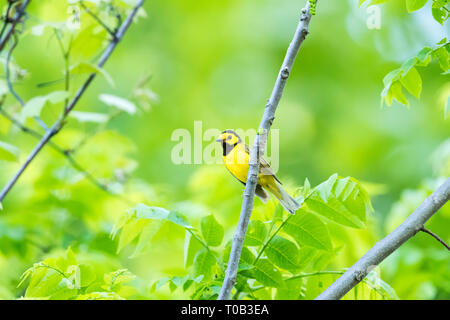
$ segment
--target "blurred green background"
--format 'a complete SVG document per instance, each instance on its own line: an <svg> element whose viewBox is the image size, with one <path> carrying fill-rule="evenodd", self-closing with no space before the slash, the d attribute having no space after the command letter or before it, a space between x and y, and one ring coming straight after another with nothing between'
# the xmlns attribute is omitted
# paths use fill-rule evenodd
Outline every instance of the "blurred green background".
<svg viewBox="0 0 450 320"><path fill-rule="evenodd" d="M125 210L140 202L179 210L193 221L211 212L225 227L227 239L231 239L238 218L243 187L220 165L176 165L171 161L172 131L182 127L193 133L194 121L202 121L203 129L253 128L258 125L288 45L296 27L303 2L290 0L171 1L146 1L147 18L142 17L133 25L105 67L115 82L115 88L99 76L77 106L77 110L107 113L111 109L98 99L99 94L106 93L128 98L142 106L133 94L143 77L152 76L146 87L159 96L151 100L151 107L134 115L123 114L113 119L102 132L95 134L75 155L89 172L114 188L121 196L110 195L95 187L69 166L64 158L47 148L40 154L5 200L0 215L0 298L7 299L23 296L23 287L16 288L21 274L29 267L47 255L64 250L70 245L82 257L108 272L124 267L138 276L134 286L124 296L134 298L184 298L183 292L148 293L147 286L163 275L183 273L183 232L175 229L162 230L147 251L136 259L129 259L130 252L115 253L118 244L108 236L112 226ZM392 1L381 6L381 29L370 30L365 23L371 15L354 0L344 1L321 1L310 25L310 33L295 63L273 126L280 130L280 165L278 177L294 191L307 177L314 187L335 172L342 176L351 176L365 183L371 195L375 211L367 229L338 231L332 235L334 244L345 246L328 268L348 268L378 240L404 219L435 186L434 177L448 176L450 119L444 119L444 106L450 90L449 75L442 75L437 62L419 70L424 82L421 100L410 97L410 109L396 103L391 107L379 107L383 77L425 46L432 46L448 35L449 23L441 26L432 18L429 6L411 14L406 13L404 1ZM449 255L441 245L427 235L418 234L381 265L381 278L392 286L401 299L450 299ZM29 33L23 35L14 54L14 61L29 74L14 87L25 100L64 88L61 82L42 87L38 84L60 79L64 65L54 36L49 31L39 38ZM37 141L0 120L0 139L21 148L20 162L12 163L0 161L0 183L4 185ZM63 1L47 0L31 3L27 27L46 21L64 21L67 17L67 4ZM88 132L93 132L98 124L81 124L72 119L54 141L71 148ZM98 38L85 38L74 50L73 63L97 57L96 41L102 43L100 33ZM450 209L448 204L429 223L430 228L449 242ZM51 124L59 108L45 108L44 119ZM17 110L15 99L8 95L7 104L12 111ZM72 91L83 81L84 75L73 78ZM93 22L83 14L81 24ZM256 199L257 211L262 203Z"/></svg>

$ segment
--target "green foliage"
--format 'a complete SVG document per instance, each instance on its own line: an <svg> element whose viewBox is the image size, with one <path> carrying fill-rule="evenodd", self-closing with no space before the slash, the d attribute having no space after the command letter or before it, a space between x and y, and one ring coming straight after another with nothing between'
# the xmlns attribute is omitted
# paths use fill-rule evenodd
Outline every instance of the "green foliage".
<svg viewBox="0 0 450 320"><path fill-rule="evenodd" d="M373 210L370 199L367 193L358 181L350 177L342 178L338 178L338 174L334 174L326 181L318 186L308 194L306 195L302 209L308 212L314 213L323 216L340 224L356 228L361 228L365 226L366 218L368 214Z"/></svg>
<svg viewBox="0 0 450 320"><path fill-rule="evenodd" d="M18 158L20 152L18 148L8 143L1 141L0 142L0 160L12 161L16 161Z"/></svg>
<svg viewBox="0 0 450 320"><path fill-rule="evenodd" d="M235 297L257 298L254 291L261 285L267 288L276 288L278 296L284 296L301 298L310 297L310 291L315 292L320 289L310 283L305 287L304 282L293 280L306 271L319 272L327 266L338 250L334 249L327 225L320 217L325 217L343 226L362 227L371 208L371 203L367 193L358 181L350 177L340 178L335 174L323 183L312 189L307 181L299 200L303 202L302 208L294 215L290 215L286 218L276 216L283 212L278 210L279 206L274 207L271 220L265 221L254 219L250 221L238 269ZM112 231L114 237L120 232L118 250L122 250L136 239L133 257L137 255L145 246L150 244L158 231L162 227L161 222L175 224L185 229L184 254L184 274L166 276L154 282L150 292L156 292L167 284L171 293L178 288L190 291L192 299L212 299L216 297L220 289L231 250L231 241L227 242L221 255L217 250L222 243L224 232L223 226L210 214L199 219L201 233L197 232L193 224L180 214L161 208L140 204L123 215ZM378 292L380 286L372 286L366 291L376 290L371 298L391 298ZM348 221L356 221L361 222L352 224ZM156 229L154 222L159 222Z"/></svg>
<svg viewBox="0 0 450 320"><path fill-rule="evenodd" d="M442 25L443 25L445 21L449 18L450 14L449 10L447 7L449 4L449 0L405 0L406 8L409 13L416 11L422 8L429 2L431 2L432 15L435 20ZM359 0L359 7L366 2L369 6L371 5L382 4L393 0Z"/></svg>
<svg viewBox="0 0 450 320"><path fill-rule="evenodd" d="M99 74L103 76L107 81L110 85L114 87L114 81L110 75L102 68L100 68L97 66L93 64L86 62L81 62L71 67L70 66L69 71L70 75L82 75Z"/></svg>
<svg viewBox="0 0 450 320"><path fill-rule="evenodd" d="M450 44L445 37L438 43L436 48L425 47L415 56L406 61L401 67L390 72L383 78L384 88L381 93L381 106L385 103L390 107L394 99L401 104L409 107L410 104L408 99L404 94L403 89L406 89L409 93L419 99L422 91L422 78L415 67L426 67L433 61L437 61L444 73L442 74L448 74L450 67ZM411 13L424 7L428 2L432 2L431 6L433 18L442 25L450 16L450 9L448 8L449 0L405 0L407 12ZM364 3L371 5L388 2L391 0L359 0L360 7Z"/></svg>
<svg viewBox="0 0 450 320"><path fill-rule="evenodd" d="M151 2L146 20L143 9L103 69L94 64L112 36L75 1L43 0L30 2L29 14L10 62L10 78L15 91L27 105L24 110L9 90L3 66L0 70L0 108L42 135L44 131L32 117L38 115L50 126L90 74L98 75L53 140L87 171L76 170L63 155L46 146L0 206L0 299L216 299L223 279L242 202L242 186L220 165L175 165L170 161L171 135L175 129L186 128L193 136L192 121L202 119L204 139L208 128L253 128L273 81L274 73L300 13L298 1L279 2L275 11L272 3L253 0L243 2L209 1L193 6L182 0ZM448 1L430 1L416 13L423 1L375 1L371 4L384 3L381 30L368 30L365 9L350 8L339 1L322 3L330 13L347 19L323 19L319 11L300 59L315 63L296 63L273 127L280 130L280 166L277 174L283 182L283 186L304 205L294 216L287 214L274 198L264 204L256 199L238 270L234 299L313 299L394 227L398 226L450 172L448 124L435 110L448 103L449 86L439 72L448 73L448 45L441 30L448 22ZM450 295L448 252L426 234L417 234L344 298L349 299L448 299ZM37 142L0 113L0 182L3 187ZM424 45L425 49L402 65L387 83L386 99L409 101L408 93L419 98L417 108L380 110L376 93L385 74L396 67L391 61L410 56ZM95 1L83 1L113 31L118 25L117 13L124 19L135 1ZM447 204L426 225L447 241L450 212ZM80 8L80 29L66 22L77 22L68 5ZM334 176L319 184L335 170L363 180ZM0 55L0 64L4 66L11 41ZM296 188L307 175L312 183L306 182L303 188ZM372 216L367 192L377 211ZM92 184L86 172L98 180L99 185ZM334 30L338 37L329 37L329 30ZM19 288L20 277L27 269Z"/></svg>
<svg viewBox="0 0 450 320"><path fill-rule="evenodd" d="M296 241L299 246L303 246L312 247L321 250L332 250L332 245L330 236L325 224L316 216L308 212L302 207L295 215L289 218L283 228L283 231L290 235Z"/></svg>
<svg viewBox="0 0 450 320"><path fill-rule="evenodd" d="M132 114L136 113L137 109L137 107L131 102L125 99L109 94L101 94L99 97L100 101L101 101L107 105L118 109L126 112L130 114Z"/></svg>
<svg viewBox="0 0 450 320"><path fill-rule="evenodd" d="M24 298L29 299L54 299L58 300L67 299L87 300L108 299L125 299L118 294L124 285L136 278L128 270L124 269L105 274L103 279L98 279L93 267L89 265L78 263L75 255L70 248L64 254L54 257L47 258L40 262L36 263L23 274L19 286L28 280L28 285L25 293ZM100 286L104 291L96 291Z"/></svg>
<svg viewBox="0 0 450 320"><path fill-rule="evenodd" d="M263 221L258 220L251 220L248 227L246 237L244 243L247 246L261 246L264 242L268 234L268 233L267 229Z"/></svg>
<svg viewBox="0 0 450 320"><path fill-rule="evenodd" d="M417 55L408 60L399 68L394 70L387 74L383 80L384 88L381 94L382 100L381 105L385 103L389 106L391 106L394 99L404 105L409 106L409 101L403 93L403 87L411 94L420 99L422 88L422 79L416 67L425 67L429 65L429 63L435 60L438 61L440 66L444 73L448 73L450 66L450 45L445 38L444 38L435 49L428 47L423 48Z"/></svg>
<svg viewBox="0 0 450 320"><path fill-rule="evenodd" d="M212 214L208 216L201 219L201 229L202 235L205 240L206 244L213 247L219 246L222 242L224 234L224 230L222 226L217 221Z"/></svg>
<svg viewBox="0 0 450 320"><path fill-rule="evenodd" d="M316 10L317 0L309 0L310 10L311 15L315 15L316 14Z"/></svg>
<svg viewBox="0 0 450 320"><path fill-rule="evenodd" d="M275 235L272 239L268 244L265 250L265 253L270 261L271 261L277 266L283 269L290 270L294 270L297 268L298 260L298 249L296 245L292 242L282 237Z"/></svg>
<svg viewBox="0 0 450 320"><path fill-rule="evenodd" d="M40 116L43 108L47 103L56 104L61 102L68 98L69 93L65 91L55 91L45 96L41 96L35 97L29 100L24 107L21 114L21 119L25 120L30 117Z"/></svg>

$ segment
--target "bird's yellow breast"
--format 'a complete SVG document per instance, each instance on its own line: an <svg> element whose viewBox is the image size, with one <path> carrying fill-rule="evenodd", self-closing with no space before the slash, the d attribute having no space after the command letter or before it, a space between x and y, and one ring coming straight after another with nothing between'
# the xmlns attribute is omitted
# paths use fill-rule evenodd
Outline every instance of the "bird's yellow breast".
<svg viewBox="0 0 450 320"><path fill-rule="evenodd" d="M237 144L226 156L222 156L226 167L236 178L242 182L246 183L249 167L249 155L244 148L242 144Z"/></svg>
<svg viewBox="0 0 450 320"><path fill-rule="evenodd" d="M248 174L249 166L249 154L245 149L243 144L239 143L225 156L223 158L226 168L239 180L244 183L246 183ZM261 175L261 170L258 179L258 184L264 186L270 183L273 183L273 176Z"/></svg>

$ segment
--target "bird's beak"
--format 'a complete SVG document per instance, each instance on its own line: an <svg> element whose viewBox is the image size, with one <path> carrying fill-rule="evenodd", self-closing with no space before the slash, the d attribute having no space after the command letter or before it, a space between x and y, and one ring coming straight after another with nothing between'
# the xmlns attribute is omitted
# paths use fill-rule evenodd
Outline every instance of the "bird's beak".
<svg viewBox="0 0 450 320"><path fill-rule="evenodd" d="M224 134L221 134L218 138L217 140L216 138L216 142L223 142L224 140Z"/></svg>

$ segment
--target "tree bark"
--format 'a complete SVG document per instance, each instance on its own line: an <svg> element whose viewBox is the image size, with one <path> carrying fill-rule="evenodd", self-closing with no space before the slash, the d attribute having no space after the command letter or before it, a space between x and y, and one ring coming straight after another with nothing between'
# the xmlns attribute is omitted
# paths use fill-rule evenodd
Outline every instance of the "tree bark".
<svg viewBox="0 0 450 320"><path fill-rule="evenodd" d="M341 298L361 281L362 281L369 272L403 244L417 233L423 229L425 222L431 218L450 198L450 178L449 178L439 187L397 228L383 239L377 243L358 261L320 295L315 300L336 300Z"/></svg>
<svg viewBox="0 0 450 320"><path fill-rule="evenodd" d="M262 120L250 154L249 167L243 202L241 209L240 217L234 238L224 281L218 299L223 300L230 299L231 292L236 280L237 271L244 240L253 207L253 203L258 176L260 158L264 153L268 133L275 118L275 113L294 62L301 45L306 37L311 17L309 1L307 1L305 8L302 9L300 20L293 39L288 49L283 63L271 95L266 106Z"/></svg>

